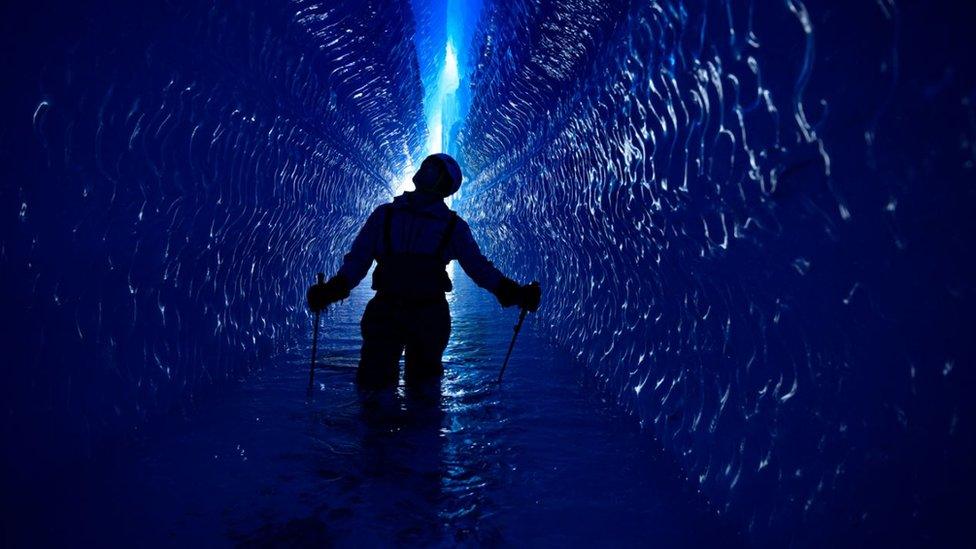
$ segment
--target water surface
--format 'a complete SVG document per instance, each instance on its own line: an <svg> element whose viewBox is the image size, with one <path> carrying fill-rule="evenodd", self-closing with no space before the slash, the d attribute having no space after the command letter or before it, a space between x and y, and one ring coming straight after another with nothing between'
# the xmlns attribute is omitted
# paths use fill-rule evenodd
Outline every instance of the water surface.
<svg viewBox="0 0 976 549"><path fill-rule="evenodd" d="M635 418L620 415L599 398L600 388L586 381L580 365L547 341L540 325L526 322L501 388L493 385L518 311L500 309L491 296L462 276L450 298L454 321L442 390L361 395L352 386L359 345L358 319L372 292L362 288L323 318L321 354L325 367L317 372L314 397L305 399L308 348L296 349L226 394L207 402L187 420L151 426L138 443L119 450L79 479L76 497L50 503L58 508L56 527L43 534L78 543L161 545L308 544L368 545L571 545L594 542L628 546L730 546L737 538L688 486L673 463L661 457L648 434L639 432Z"/></svg>

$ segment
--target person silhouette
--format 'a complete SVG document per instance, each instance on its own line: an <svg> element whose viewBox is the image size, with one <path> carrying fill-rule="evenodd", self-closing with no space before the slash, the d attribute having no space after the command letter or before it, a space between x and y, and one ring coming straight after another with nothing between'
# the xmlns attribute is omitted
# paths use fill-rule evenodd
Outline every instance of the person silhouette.
<svg viewBox="0 0 976 549"><path fill-rule="evenodd" d="M308 307L314 312L347 297L366 275L374 260L378 263L372 278L372 288L376 293L366 306L361 322L362 346L355 382L362 388L375 389L394 387L399 383L399 358L405 354L405 384L412 385L440 379L443 373L442 356L450 337L451 317L445 294L453 289L445 267L452 260L457 260L464 271L477 285L493 293L503 307L518 306L534 312L540 304L541 292L538 285L521 285L505 276L483 255L466 222L443 201L461 187L462 175L458 164L450 155L439 153L427 157L412 178L417 190L405 192L372 212L356 237L337 274L326 282L312 285L307 292Z"/></svg>

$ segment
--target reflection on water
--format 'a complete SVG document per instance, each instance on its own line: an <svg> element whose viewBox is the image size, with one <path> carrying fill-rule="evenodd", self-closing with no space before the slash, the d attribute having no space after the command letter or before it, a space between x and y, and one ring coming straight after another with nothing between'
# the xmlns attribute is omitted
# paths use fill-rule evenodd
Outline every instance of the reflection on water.
<svg viewBox="0 0 976 549"><path fill-rule="evenodd" d="M52 537L161 545L194 543L257 545L295 543L446 545L457 544L562 544L586 539L630 545L730 544L721 520L705 511L696 494L688 494L674 465L662 459L632 418L618 416L592 396L600 393L585 385L578 366L548 345L530 322L522 332L503 387L492 387L517 312L501 309L463 276L451 301L454 323L442 387L359 394L351 384L358 355L358 318L371 292L359 291L323 319L323 369L317 373L315 394L309 402L305 398L307 348L297 349L279 364L247 380L241 387L204 404L195 416L177 425L155 426L136 447L119 450L81 480L78 500L56 502L69 524L64 532L49 532Z"/></svg>

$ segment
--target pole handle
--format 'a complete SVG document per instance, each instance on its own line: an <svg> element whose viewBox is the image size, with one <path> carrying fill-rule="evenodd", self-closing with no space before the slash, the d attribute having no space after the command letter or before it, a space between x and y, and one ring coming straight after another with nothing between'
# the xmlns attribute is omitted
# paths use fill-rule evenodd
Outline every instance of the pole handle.
<svg viewBox="0 0 976 549"><path fill-rule="evenodd" d="M314 373L316 365L316 361L318 338L321 311L315 311L314 315L313 334L313 338L311 352L311 356L309 372L309 381L307 389L307 396L311 397L314 385ZM318 284L324 284L324 273L320 271L317 275L317 280Z"/></svg>
<svg viewBox="0 0 976 549"><path fill-rule="evenodd" d="M505 356L502 367L499 373L496 383L497 385L501 384L504 374L517 338L528 311L526 308L520 308L520 313L517 321L513 328L513 336Z"/></svg>
<svg viewBox="0 0 976 549"><path fill-rule="evenodd" d="M313 392L314 382L314 375L316 364L316 359L319 327L320 311L316 311L314 315L313 336L309 374L309 379L306 396L311 397Z"/></svg>

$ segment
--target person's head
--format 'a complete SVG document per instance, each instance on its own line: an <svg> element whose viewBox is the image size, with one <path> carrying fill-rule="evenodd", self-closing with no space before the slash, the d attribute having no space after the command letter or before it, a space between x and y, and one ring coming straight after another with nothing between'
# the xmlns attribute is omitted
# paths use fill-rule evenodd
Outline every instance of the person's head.
<svg viewBox="0 0 976 549"><path fill-rule="evenodd" d="M461 185L462 175L458 163L449 155L442 153L438 153L429 156L424 160L412 179L418 191L436 195L442 197L447 197L455 193Z"/></svg>

